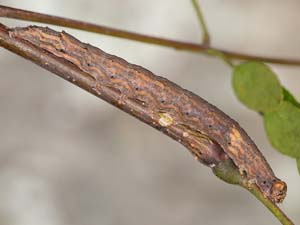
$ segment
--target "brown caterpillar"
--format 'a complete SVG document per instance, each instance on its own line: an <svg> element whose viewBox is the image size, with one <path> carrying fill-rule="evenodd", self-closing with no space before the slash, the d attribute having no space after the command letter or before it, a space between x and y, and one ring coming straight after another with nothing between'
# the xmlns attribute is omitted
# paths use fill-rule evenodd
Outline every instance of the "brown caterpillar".
<svg viewBox="0 0 300 225"><path fill-rule="evenodd" d="M285 183L276 177L260 151L239 124L217 108L198 96L180 87L174 83L164 78L155 75L149 71L139 66L131 64L120 58L106 53L95 47L81 42L65 32L60 33L47 28L32 26L28 27L12 29L8 32L11 37L24 40L48 53L77 67L88 75L94 85L94 89L101 98L113 104L132 115L160 130L181 143L186 147L200 160L212 167L223 157L231 158L242 174L251 183L255 183L265 195L275 202L282 202L286 194L287 187ZM204 144L212 146L215 151L207 151Z"/></svg>

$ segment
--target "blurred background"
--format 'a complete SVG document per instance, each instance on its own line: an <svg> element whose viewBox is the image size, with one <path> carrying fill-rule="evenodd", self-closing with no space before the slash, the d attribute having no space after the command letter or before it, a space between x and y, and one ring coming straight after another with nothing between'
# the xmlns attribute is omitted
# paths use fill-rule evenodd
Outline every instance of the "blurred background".
<svg viewBox="0 0 300 225"><path fill-rule="evenodd" d="M150 225L154 224L175 225L259 224L264 225L279 224L266 208L245 190L225 183L215 177L210 169L196 162L184 147L126 114L80 89L31 63L1 48L0 53L0 203L0 224L7 225L99 225ZM277 175L288 183L288 194L281 208L298 224L300 220L300 180L295 161L276 152L269 144L263 126L261 117L238 102L231 87L231 69L220 60L193 53L181 51L59 27L49 26L59 31L63 29L85 42L91 43L107 52L124 58L130 62L141 65L159 75L163 76L196 93L221 109L240 123L254 140L268 160ZM296 0L253 0L249 1L231 0L200 0L201 5L211 34L213 46L225 49L265 56L300 58L300 2ZM151 35L194 42L201 41L201 33L195 13L189 0L154 0L150 1L130 0L46 0L42 1L28 0L1 0L3 5L72 18ZM278 73L282 83L299 99L300 95L300 67L270 65ZM29 23L1 18L1 22L9 26L21 26Z"/></svg>

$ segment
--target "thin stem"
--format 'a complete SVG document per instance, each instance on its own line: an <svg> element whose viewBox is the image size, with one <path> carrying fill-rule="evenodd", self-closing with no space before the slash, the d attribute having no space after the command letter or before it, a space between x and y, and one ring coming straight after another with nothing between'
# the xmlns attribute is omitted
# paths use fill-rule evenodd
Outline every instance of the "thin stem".
<svg viewBox="0 0 300 225"><path fill-rule="evenodd" d="M222 60L226 64L231 67L234 67L234 63L232 61L228 56L223 53L222 52L210 49L208 51L207 49L207 54L214 56Z"/></svg>
<svg viewBox="0 0 300 225"><path fill-rule="evenodd" d="M122 30L94 24L71 19L55 16L24 10L3 6L0 5L0 17L12 18L21 20L37 22L55 25L67 27L91 32L101 34L132 40L141 42L163 46L167 47L171 47L179 50L196 51L205 51L207 48L198 44L183 42L167 39L155 37L150 36Z"/></svg>
<svg viewBox="0 0 300 225"><path fill-rule="evenodd" d="M205 22L204 17L201 10L200 5L197 0L192 0L192 3L197 15L201 28L201 29L203 33L202 44L206 45L210 45L210 36Z"/></svg>
<svg viewBox="0 0 300 225"><path fill-rule="evenodd" d="M265 205L274 216L284 225L294 225L294 224L284 213L278 206L269 199L265 197L258 187L254 184L249 184L245 178L241 176L238 169L233 163L231 159L227 159L218 164L213 170L214 174L218 177L226 182L231 184L238 185L246 189L256 197L261 203Z"/></svg>
<svg viewBox="0 0 300 225"><path fill-rule="evenodd" d="M205 52L209 55L216 57L220 59L224 62L231 67L234 67L234 65L232 61L229 57L230 56L225 54L221 51L216 49L211 48L210 45L210 36L205 22L204 17L201 10L200 5L198 2L198 0L192 0L193 7L194 7L200 24L201 26L202 34L203 32L202 43L203 45L208 47L208 50Z"/></svg>
<svg viewBox="0 0 300 225"><path fill-rule="evenodd" d="M242 186L245 188L253 194L260 202L264 204L279 221L284 225L294 225L294 224L284 213L279 207L270 200L269 199L264 197L264 196L258 188L257 186L253 185L250 187Z"/></svg>
<svg viewBox="0 0 300 225"><path fill-rule="evenodd" d="M208 50L218 52L220 52L230 59L247 60L261 61L271 63L286 65L291 65L300 66L300 60L296 59L275 58L271 57L267 57L252 55L245 54L231 51L224 50L200 44L185 42L150 36L127 31L107 27L65 18L23 10L8 7L0 5L0 17L11 18L44 23L68 27L81 30L122 38L141 42L174 48L180 50L195 52L200 52L207 53Z"/></svg>

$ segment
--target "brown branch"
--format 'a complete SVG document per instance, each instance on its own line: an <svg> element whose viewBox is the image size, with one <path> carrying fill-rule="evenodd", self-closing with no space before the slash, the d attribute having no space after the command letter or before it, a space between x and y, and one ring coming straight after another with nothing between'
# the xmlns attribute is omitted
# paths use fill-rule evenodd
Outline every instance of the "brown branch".
<svg viewBox="0 0 300 225"><path fill-rule="evenodd" d="M300 66L300 60L296 59L277 58L271 57L267 57L252 55L231 51L216 48L208 46L205 44L199 44L179 41L145 35L118 29L111 28L94 24L66 18L39 13L3 6L0 5L0 17L4 17L49 24L58 25L91 32L122 38L141 42L174 48L178 50L182 50L194 52L201 52L205 53L210 52L219 52L223 54L227 57L232 59L245 60L252 60L287 65L293 65Z"/></svg>

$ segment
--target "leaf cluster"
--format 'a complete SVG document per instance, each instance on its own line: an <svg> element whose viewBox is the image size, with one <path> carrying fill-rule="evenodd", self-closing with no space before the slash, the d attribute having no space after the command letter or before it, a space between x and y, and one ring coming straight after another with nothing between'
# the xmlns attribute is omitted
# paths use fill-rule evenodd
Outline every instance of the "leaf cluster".
<svg viewBox="0 0 300 225"><path fill-rule="evenodd" d="M269 140L273 147L283 154L296 159L299 173L300 173L300 104L288 90L282 86L276 74L266 64L259 62L246 62L235 66L233 73L232 81L234 90L239 100L249 108L258 112L263 116L265 129Z"/></svg>

